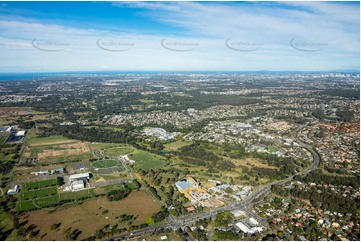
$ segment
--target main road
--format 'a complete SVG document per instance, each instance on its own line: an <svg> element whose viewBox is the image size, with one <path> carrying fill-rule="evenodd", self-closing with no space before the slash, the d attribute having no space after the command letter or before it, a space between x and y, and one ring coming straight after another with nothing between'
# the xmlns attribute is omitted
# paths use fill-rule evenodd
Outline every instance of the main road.
<svg viewBox="0 0 361 242"><path fill-rule="evenodd" d="M117 236L110 238L112 240L126 240L130 239L134 237L144 236L152 233L156 230L163 229L180 229L184 230L185 227L193 224L197 221L207 218L211 218L220 212L229 211L237 209L242 209L247 214L256 218L263 225L267 226L267 221L259 217L255 214L249 211L249 207L253 204L256 199L263 197L269 194L273 185L281 185L289 182L293 180L296 175L305 175L316 169L319 166L320 160L319 154L315 151L313 147L305 143L298 139L297 135L299 131L305 127L305 125L303 125L298 128L292 132L292 136L291 136L294 141L297 141L300 146L305 148L310 151L313 157L313 164L309 167L304 170L289 177L283 180L277 181L266 185L259 188L255 191L249 196L245 199L239 202L223 207L204 212L200 215L198 214L191 216L187 216L176 219L172 217L165 225L152 226Z"/></svg>

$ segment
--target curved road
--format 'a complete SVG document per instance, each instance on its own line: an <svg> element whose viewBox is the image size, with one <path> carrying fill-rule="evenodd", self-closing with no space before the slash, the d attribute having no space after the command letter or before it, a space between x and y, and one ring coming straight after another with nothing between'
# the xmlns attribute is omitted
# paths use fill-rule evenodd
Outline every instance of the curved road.
<svg viewBox="0 0 361 242"><path fill-rule="evenodd" d="M314 170L318 167L320 162L320 158L318 154L313 147L304 143L297 138L297 135L300 130L306 126L304 124L298 128L292 133L292 139L298 142L300 146L305 148L310 151L313 157L313 164L309 167L302 171L282 180L268 184L260 188L254 192L248 197L244 200L234 204L209 211L197 216L189 216L176 219L172 218L170 220L167 224L163 225L147 227L133 232L110 238L110 240L127 240L133 237L143 236L149 234L158 229L178 229L180 228L184 230L184 226L185 227L194 223L199 220L212 217L221 212L228 211L236 209L240 209L244 210L247 214L257 218L262 224L267 225L268 222L249 211L247 211L249 206L252 205L253 201L258 198L270 194L272 185L280 185L292 181L296 175L305 175Z"/></svg>

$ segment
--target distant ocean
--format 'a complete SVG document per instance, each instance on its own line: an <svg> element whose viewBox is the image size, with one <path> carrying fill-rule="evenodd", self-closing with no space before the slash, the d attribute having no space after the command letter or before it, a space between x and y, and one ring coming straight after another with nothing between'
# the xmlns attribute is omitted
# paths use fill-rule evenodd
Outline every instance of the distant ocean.
<svg viewBox="0 0 361 242"><path fill-rule="evenodd" d="M34 73L0 73L0 81L23 81L35 79L47 78L55 76L76 75L107 75L128 74L155 74L166 73L163 71L75 71L73 72L52 72L38 73L40 72Z"/></svg>
<svg viewBox="0 0 361 242"><path fill-rule="evenodd" d="M42 74L36 73L38 74L26 73L0 73L0 81L17 80L31 80L32 78L36 78L43 77Z"/></svg>
<svg viewBox="0 0 361 242"><path fill-rule="evenodd" d="M345 71L266 71L268 70L262 71L171 71L173 70L165 71L140 71L142 70L134 71L84 71L62 72L47 72L39 73L41 72L31 73L0 73L0 81L25 81L35 79L40 79L52 77L56 76L77 75L113 75L136 74L225 74L241 74L245 75L260 74L306 74L337 73L348 73L357 74L361 73L357 70Z"/></svg>

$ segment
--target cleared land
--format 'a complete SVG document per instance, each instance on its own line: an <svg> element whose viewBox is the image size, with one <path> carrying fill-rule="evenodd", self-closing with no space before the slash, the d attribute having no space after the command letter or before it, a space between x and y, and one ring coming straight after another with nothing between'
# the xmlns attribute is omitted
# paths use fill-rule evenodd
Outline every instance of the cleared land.
<svg viewBox="0 0 361 242"><path fill-rule="evenodd" d="M116 217L122 214L133 215L137 217L132 224L135 225L144 223L147 218L160 210L159 206L153 201L145 191L141 190L142 191L134 191L126 198L120 201L112 202L108 202L105 197L84 202L81 205L75 204L64 206L57 208L55 212L49 213L45 210L40 210L27 213L20 219L23 221L28 220L28 224L35 224L40 231L39 236L43 240L67 240L64 236L64 230L71 228L71 230L79 229L82 232L76 240L81 240L93 235L97 230L108 224L113 227L117 223L119 227L128 227L127 222L121 223L119 221ZM50 230L51 225L61 223L61 226L56 230ZM103 212L108 209L107 213Z"/></svg>
<svg viewBox="0 0 361 242"><path fill-rule="evenodd" d="M93 157L89 146L88 142L80 142L82 141L68 139L62 136L38 137L35 132L30 132L30 134L27 141L27 145L24 149L22 156L24 158L37 158L40 163L52 163L68 162L79 161L86 161Z"/></svg>
<svg viewBox="0 0 361 242"><path fill-rule="evenodd" d="M90 149L87 144L82 142L77 142L79 143L69 144L61 144L56 147L53 149L45 149L41 151L36 155L39 160L48 158L55 157L70 155L75 155L84 154L90 152Z"/></svg>

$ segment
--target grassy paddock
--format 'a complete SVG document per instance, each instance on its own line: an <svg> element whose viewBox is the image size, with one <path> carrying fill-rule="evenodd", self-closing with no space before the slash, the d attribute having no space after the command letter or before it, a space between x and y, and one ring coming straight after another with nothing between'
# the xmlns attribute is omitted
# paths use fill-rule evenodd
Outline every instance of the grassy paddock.
<svg viewBox="0 0 361 242"><path fill-rule="evenodd" d="M47 234L40 240L65 240L64 231L70 227L73 230L78 229L82 232L77 240L82 240L94 234L95 231L102 228L107 224L113 226L117 224L121 227L129 227L128 222L120 223L117 217L122 214L133 215L137 218L132 222L132 225L144 224L147 218L148 218L161 209L144 190L131 192L128 197L119 201L110 202L104 197L99 198L86 201L80 204L70 204L57 208L54 212L50 213L46 210L40 210L29 212L22 216L20 222L27 220L29 224L35 224L40 231L40 235ZM50 228L52 224L62 223L58 230L51 230ZM38 237L33 239L36 240L41 239Z"/></svg>
<svg viewBox="0 0 361 242"><path fill-rule="evenodd" d="M60 200L76 200L86 198L90 198L95 196L95 194L94 189L85 189L87 190L83 190L74 192L63 192L59 194L60 198Z"/></svg>

